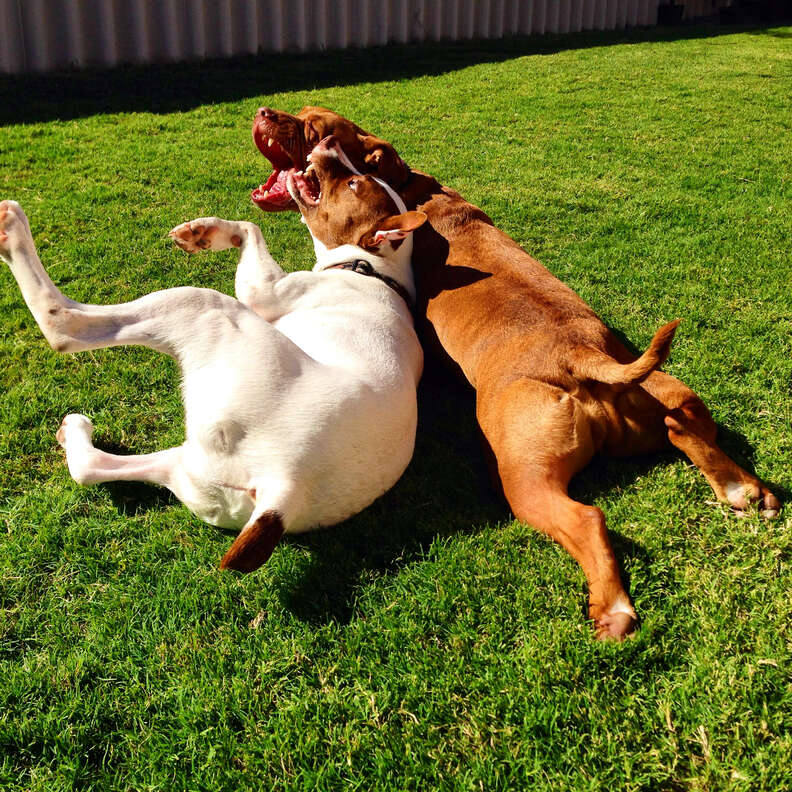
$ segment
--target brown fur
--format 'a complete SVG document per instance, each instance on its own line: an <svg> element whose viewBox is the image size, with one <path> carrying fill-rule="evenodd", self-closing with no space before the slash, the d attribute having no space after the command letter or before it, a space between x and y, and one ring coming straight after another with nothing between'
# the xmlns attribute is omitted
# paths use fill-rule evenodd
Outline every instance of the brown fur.
<svg viewBox="0 0 792 792"><path fill-rule="evenodd" d="M678 322L667 323L655 335L646 353L637 360L579 297L495 226L486 214L428 175L413 171L402 179L398 166L401 161L389 145L380 145L376 167L367 159L366 132L329 110L305 108L297 118L309 118L312 135L338 135L351 161L385 179L400 192L408 208L425 212L429 221L415 233L413 259L419 298L418 315L425 313L424 338L460 370L477 391L476 417L496 462L500 484L514 514L560 542L583 567L589 586L589 612L600 637L621 638L635 630L636 620L630 608L600 509L573 501L566 492L570 479L600 451L618 455L645 453L673 446L686 454L705 476L718 497L739 510L754 500L770 517L781 504L763 483L729 459L715 443L716 427L704 403L684 383L656 369L665 359Z"/></svg>
<svg viewBox="0 0 792 792"><path fill-rule="evenodd" d="M256 570L268 560L285 531L280 514L273 511L268 511L261 514L256 520L245 527L232 544L221 560L220 569L231 569L242 572L251 572Z"/></svg>

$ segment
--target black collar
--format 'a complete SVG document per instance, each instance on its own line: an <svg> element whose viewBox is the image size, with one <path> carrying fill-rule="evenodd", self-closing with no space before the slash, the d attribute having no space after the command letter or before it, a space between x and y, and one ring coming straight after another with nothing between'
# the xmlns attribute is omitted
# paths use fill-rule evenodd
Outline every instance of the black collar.
<svg viewBox="0 0 792 792"><path fill-rule="evenodd" d="M408 308L412 309L412 300L411 296L405 287L397 281L391 277L377 272L369 261L360 259L351 261L338 263L325 268L325 270L332 269L341 269L350 270L368 276L374 277L382 281L397 293L406 303Z"/></svg>

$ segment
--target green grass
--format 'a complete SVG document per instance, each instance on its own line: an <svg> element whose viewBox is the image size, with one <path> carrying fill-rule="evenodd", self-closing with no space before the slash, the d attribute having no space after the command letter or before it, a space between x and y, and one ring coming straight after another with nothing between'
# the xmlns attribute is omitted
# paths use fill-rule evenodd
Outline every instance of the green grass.
<svg viewBox="0 0 792 792"><path fill-rule="evenodd" d="M363 514L344 525L280 545L264 570L245 577L216 570L232 535L201 523L176 501L144 485L79 487L69 478L53 434L67 411L88 413L103 446L143 453L182 441L177 372L169 360L143 349L121 349L60 357L48 349L7 271L0 274L0 789L9 790L779 790L792 786L792 593L790 519L737 518L717 503L696 469L675 455L628 461L596 461L574 484L575 495L603 507L643 626L637 638L620 646L597 644L585 619L583 574L561 548L515 521L488 489L467 392L434 375L422 387L417 455L401 483ZM187 257L171 248L163 234L178 222L206 214L259 221L274 254L288 269L309 266L311 245L296 216L261 216L246 197L267 171L249 139L250 118L261 103L295 111L305 103L330 105L393 143L408 161L454 186L587 299L608 323L643 348L659 323L684 318L667 368L698 390L723 428L722 445L787 498L792 484L792 211L791 28L723 31L687 27L677 39L661 31L382 50L0 81L0 197L18 199L27 211L43 261L68 295L84 301L121 301L155 289L189 283L232 290L234 254Z"/></svg>

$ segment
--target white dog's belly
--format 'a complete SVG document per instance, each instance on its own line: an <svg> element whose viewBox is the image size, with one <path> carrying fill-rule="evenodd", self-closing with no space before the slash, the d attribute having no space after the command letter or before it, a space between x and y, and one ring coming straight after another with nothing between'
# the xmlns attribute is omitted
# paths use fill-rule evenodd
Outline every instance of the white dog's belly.
<svg viewBox="0 0 792 792"><path fill-rule="evenodd" d="M417 406L414 385L410 376L388 389L372 389L339 372L329 372L323 367L325 377L298 378L277 400L267 400L265 393L256 406L249 406L244 423L225 415L223 419L200 422L188 414L188 441L185 445L184 470L189 483L182 500L199 518L220 527L239 528L247 522L257 500L284 515L288 532L300 532L338 523L362 510L396 483L412 457L417 420Z"/></svg>

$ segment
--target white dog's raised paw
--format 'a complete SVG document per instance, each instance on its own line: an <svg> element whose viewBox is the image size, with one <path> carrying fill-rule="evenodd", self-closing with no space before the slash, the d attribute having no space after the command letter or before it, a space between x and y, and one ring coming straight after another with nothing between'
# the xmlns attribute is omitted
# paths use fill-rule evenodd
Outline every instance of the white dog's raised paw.
<svg viewBox="0 0 792 792"><path fill-rule="evenodd" d="M61 425L56 434L56 438L60 445L67 451L67 446L92 446L92 435L94 428L93 424L85 415L79 414L69 414L63 418Z"/></svg>
<svg viewBox="0 0 792 792"><path fill-rule="evenodd" d="M20 205L14 200L2 200L0 204L0 257L9 263L14 245L30 238L29 224L26 216Z"/></svg>
<svg viewBox="0 0 792 792"><path fill-rule="evenodd" d="M239 223L224 220L214 217L196 219L179 225L170 231L169 235L177 246L189 253L194 253L200 250L224 250L233 247L240 247L244 240L244 230Z"/></svg>

